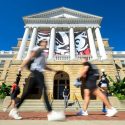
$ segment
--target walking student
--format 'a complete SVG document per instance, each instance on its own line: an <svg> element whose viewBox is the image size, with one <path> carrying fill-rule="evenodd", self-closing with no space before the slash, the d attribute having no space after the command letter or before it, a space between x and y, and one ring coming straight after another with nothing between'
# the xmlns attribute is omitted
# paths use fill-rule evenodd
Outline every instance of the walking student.
<svg viewBox="0 0 125 125"><path fill-rule="evenodd" d="M12 85L10 95L11 99L9 105L5 108L3 108L3 111L6 112L9 108L12 104L13 109L14 108L16 107L16 99L18 94L20 94L20 89L18 85L19 81L17 84L16 80ZM23 117L18 117L20 119Z"/></svg>
<svg viewBox="0 0 125 125"><path fill-rule="evenodd" d="M27 81L29 81L28 85L27 90L26 89L24 93L23 93L19 103L17 103L16 108L12 109L9 114L9 115L15 119L18 119L20 116L18 114L17 108L18 110L22 104L31 91L32 90L34 89L34 86L39 86L39 87L42 92L46 106L48 113L48 120L52 121L53 120L64 120L65 118L64 112L57 112L53 111L48 98L47 92L47 88L45 83L44 78L43 72L46 70L47 70L51 71L56 72L56 70L49 68L46 64L44 52L44 48L45 49L47 45L47 41L45 40L41 40L38 45L38 46L33 48L29 56L26 60L24 60L20 68L21 72L22 71L24 67L28 67L31 73L30 75L30 79Z"/></svg>
<svg viewBox="0 0 125 125"><path fill-rule="evenodd" d="M103 72L101 73L103 73L101 77L101 81L100 79L98 86L101 91L107 98L108 100L108 91L109 85L109 81L106 76L108 76ZM103 102L102 112L106 113L107 112L106 107L106 106Z"/></svg>
<svg viewBox="0 0 125 125"><path fill-rule="evenodd" d="M83 68L82 68L78 79L85 79L85 86L83 92L84 90L84 102L83 109L80 110L77 114L77 115L81 115L86 116L88 115L87 109L90 101L90 95L91 93L99 97L104 103L107 107L107 112L106 116L111 117L115 115L116 115L117 111L113 106L112 108L112 106L107 98L100 90L97 86L96 83L99 78L99 72L97 68L94 64L92 64L85 59L83 61Z"/></svg>

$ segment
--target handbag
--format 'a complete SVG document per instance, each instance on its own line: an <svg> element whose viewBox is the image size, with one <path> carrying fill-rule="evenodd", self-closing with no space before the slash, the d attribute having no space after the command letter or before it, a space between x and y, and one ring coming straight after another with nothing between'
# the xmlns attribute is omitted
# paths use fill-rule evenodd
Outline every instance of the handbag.
<svg viewBox="0 0 125 125"><path fill-rule="evenodd" d="M78 88L81 87L82 83L83 82L79 79L76 79L74 83L74 86Z"/></svg>

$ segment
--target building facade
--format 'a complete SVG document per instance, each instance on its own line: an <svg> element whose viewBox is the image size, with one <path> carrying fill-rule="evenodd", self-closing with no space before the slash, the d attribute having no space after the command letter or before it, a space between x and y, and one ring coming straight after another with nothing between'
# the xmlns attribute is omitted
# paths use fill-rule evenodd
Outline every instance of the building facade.
<svg viewBox="0 0 125 125"><path fill-rule="evenodd" d="M48 66L49 66L59 71L56 73L51 73L47 70L45 73L46 82L48 87L48 93L50 98L59 99L63 99L62 94L64 87L67 86L70 91L70 100L77 96L77 98L82 99L81 95L81 91L79 88L75 88L73 84L78 75L79 71L82 66L82 62L81 64L83 58L88 58L88 60L97 65L99 69L104 69L107 74L115 80L118 78L121 79L125 76L125 52L119 52L113 51L109 44L109 39L102 38L100 30L101 26L102 17L78 11L63 7L55 9L23 17L25 25L25 29L24 34L22 38L18 38L18 42L17 46L12 48L12 51L0 51L0 73L1 81L5 81L10 85L14 80L19 67L23 59L27 57L34 46L36 46L39 41L46 39L48 43L46 50L46 58ZM23 84L25 80L28 77L29 71L23 70L20 85L23 89ZM38 87L32 94L32 96L40 93Z"/></svg>

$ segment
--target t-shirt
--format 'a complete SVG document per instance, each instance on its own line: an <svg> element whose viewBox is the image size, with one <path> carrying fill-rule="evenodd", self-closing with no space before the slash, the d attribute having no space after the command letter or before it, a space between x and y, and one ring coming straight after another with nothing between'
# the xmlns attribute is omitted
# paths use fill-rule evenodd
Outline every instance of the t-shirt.
<svg viewBox="0 0 125 125"><path fill-rule="evenodd" d="M16 94L17 96L20 92L20 89L18 85L15 83L13 83L11 89L13 90L11 94Z"/></svg>
<svg viewBox="0 0 125 125"><path fill-rule="evenodd" d="M41 55L37 57L36 56L32 64L31 65L30 70L32 71L36 70L40 72L41 72L45 71L46 61L45 60L45 56L43 52L41 52ZM37 50L41 48L38 46L37 46L33 48L32 51L37 51L35 52L39 51Z"/></svg>
<svg viewBox="0 0 125 125"><path fill-rule="evenodd" d="M13 83L11 89L14 90L16 89L17 85L18 84Z"/></svg>
<svg viewBox="0 0 125 125"><path fill-rule="evenodd" d="M68 89L64 89L64 91L63 92L65 96L68 96L69 92L69 90Z"/></svg>
<svg viewBox="0 0 125 125"><path fill-rule="evenodd" d="M107 87L105 88L109 87L109 84L107 80L101 80L98 85L98 86L104 88L102 87Z"/></svg>
<svg viewBox="0 0 125 125"><path fill-rule="evenodd" d="M92 64L88 62L83 63L84 66L88 66L89 68L87 72L87 74L86 81L90 80L94 80L95 81L99 79L99 71L96 65Z"/></svg>

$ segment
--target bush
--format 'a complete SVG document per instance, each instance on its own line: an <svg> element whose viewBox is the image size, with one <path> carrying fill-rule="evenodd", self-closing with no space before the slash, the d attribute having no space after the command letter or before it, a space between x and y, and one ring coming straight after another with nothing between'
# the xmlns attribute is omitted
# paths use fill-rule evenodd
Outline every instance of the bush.
<svg viewBox="0 0 125 125"><path fill-rule="evenodd" d="M10 95L11 86L7 86L7 85L3 83L1 87L0 88L0 99L4 99L5 97Z"/></svg>
<svg viewBox="0 0 125 125"><path fill-rule="evenodd" d="M110 77L109 78L110 82L112 82L112 85L109 86L109 92L110 94L115 96L119 98L117 99L124 100L125 98L125 78L122 80L120 80L116 82Z"/></svg>

